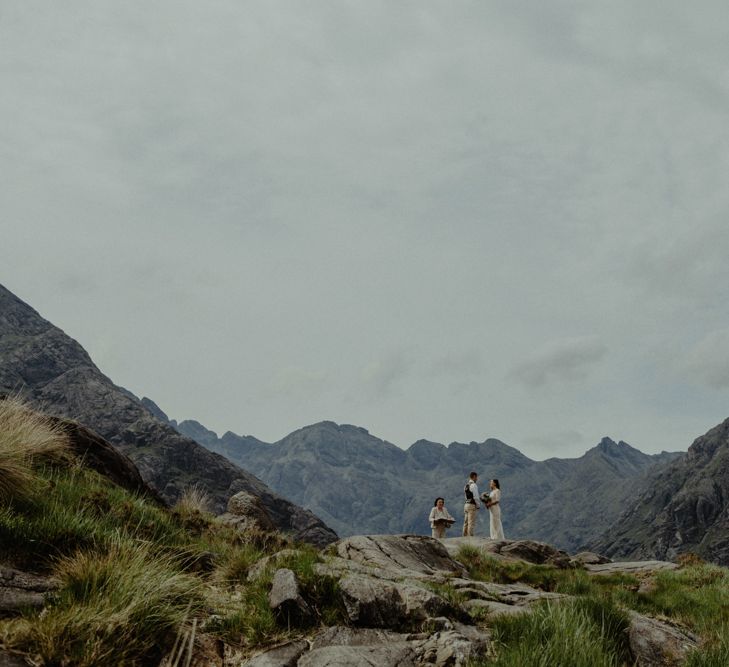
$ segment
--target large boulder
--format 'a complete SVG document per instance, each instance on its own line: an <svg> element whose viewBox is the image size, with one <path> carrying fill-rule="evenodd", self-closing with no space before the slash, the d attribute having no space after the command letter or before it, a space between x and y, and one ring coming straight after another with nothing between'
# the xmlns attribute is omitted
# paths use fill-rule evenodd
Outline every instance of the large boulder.
<svg viewBox="0 0 729 667"><path fill-rule="evenodd" d="M227 504L227 512L219 516L218 521L234 526L243 532L273 532L277 529L259 498L245 491L240 491L231 497Z"/></svg>
<svg viewBox="0 0 729 667"><path fill-rule="evenodd" d="M405 620L407 607L399 590L395 583L364 576L352 575L342 579L339 584L341 594L349 620L356 625L371 627L397 627Z"/></svg>

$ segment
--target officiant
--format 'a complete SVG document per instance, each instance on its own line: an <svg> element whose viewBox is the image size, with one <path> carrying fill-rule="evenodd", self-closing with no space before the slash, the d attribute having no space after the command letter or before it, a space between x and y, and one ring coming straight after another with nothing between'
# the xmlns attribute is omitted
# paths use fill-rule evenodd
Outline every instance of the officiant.
<svg viewBox="0 0 729 667"><path fill-rule="evenodd" d="M455 521L446 508L444 502L444 498L437 497L429 516L429 520L432 531L432 537L438 539L443 539L447 528L451 526Z"/></svg>

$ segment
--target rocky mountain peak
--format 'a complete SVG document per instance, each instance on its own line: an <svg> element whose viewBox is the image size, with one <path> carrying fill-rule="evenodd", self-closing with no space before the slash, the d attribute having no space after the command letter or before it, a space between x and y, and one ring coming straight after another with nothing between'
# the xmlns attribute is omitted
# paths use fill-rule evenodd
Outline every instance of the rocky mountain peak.
<svg viewBox="0 0 729 667"><path fill-rule="evenodd" d="M209 451L192 439L184 436L161 416L166 416L152 400L142 402L130 392L116 385L98 369L81 345L42 317L30 306L0 285L0 393L20 392L27 401L50 415L69 418L84 424L125 454L134 462L142 476L167 502L175 502L189 485L195 484L208 493L216 510L223 512L229 497L244 490L260 498L279 528L297 535L298 539L323 544L336 539L336 534L311 513L277 495L256 477L223 457Z"/></svg>
<svg viewBox="0 0 729 667"><path fill-rule="evenodd" d="M140 401L143 406L154 416L158 419L166 423L169 423L169 419L165 412L152 400L145 396Z"/></svg>
<svg viewBox="0 0 729 667"><path fill-rule="evenodd" d="M706 559L729 566L729 438L729 419L695 440L685 455L674 459L669 465L661 467L642 483L643 490L611 527L591 544L611 556L674 558L682 552L694 552Z"/></svg>

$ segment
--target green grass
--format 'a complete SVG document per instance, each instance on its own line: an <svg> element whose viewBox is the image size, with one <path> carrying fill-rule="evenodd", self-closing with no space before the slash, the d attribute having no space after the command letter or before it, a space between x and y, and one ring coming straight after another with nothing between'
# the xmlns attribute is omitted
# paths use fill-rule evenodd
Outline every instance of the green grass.
<svg viewBox="0 0 729 667"><path fill-rule="evenodd" d="M618 667L632 662L630 656L625 630L628 626L628 617L609 600L579 597L571 600L557 603L543 603L535 607L531 613L513 616L498 616L492 622L492 636L497 645L497 657L494 661L478 663L504 667Z"/></svg>
<svg viewBox="0 0 729 667"><path fill-rule="evenodd" d="M11 397L0 400L0 504L5 504L16 499L24 499L34 496L38 489L38 478L34 468L40 461L58 459L66 454L68 446L67 437L60 427L45 416L31 410L19 399Z"/></svg>
<svg viewBox="0 0 729 667"><path fill-rule="evenodd" d="M639 582L634 576L621 574L592 577L583 569L560 569L553 566L532 564L521 561L507 561L494 558L473 547L463 545L456 554L456 560L466 565L472 579L505 584L516 583L525 583L541 590L556 592L572 595L601 595L603 591L615 589L637 590Z"/></svg>
<svg viewBox="0 0 729 667"><path fill-rule="evenodd" d="M346 625L348 621L338 588L338 580L334 577L317 573L315 564L322 562L322 557L312 546L298 545L294 552L271 560L254 582L248 582L246 577L248 569L253 563L254 553L239 554L239 560L231 559L228 572L232 573L238 570L238 579L229 580L230 585L237 585L242 598L228 614L210 624L208 629L233 644L255 647L278 641L286 634L307 628L313 625ZM275 571L280 568L289 568L296 574L302 595L312 609L313 617L309 623L290 619L277 619L268 604L268 594Z"/></svg>
<svg viewBox="0 0 729 667"><path fill-rule="evenodd" d="M152 554L147 545L119 539L103 552L83 551L59 561L56 572L62 583L54 602L43 614L30 615L6 623L2 630L3 645L16 650L27 651L39 657L43 664L54 665L71 664L81 667L116 664L156 664L165 648L171 644L177 629L188 617L201 612L203 601L200 581L196 577L182 573L172 559Z"/></svg>
<svg viewBox="0 0 729 667"><path fill-rule="evenodd" d="M623 574L592 576L582 569L560 569L548 566L498 560L472 547L463 546L455 557L468 568L470 576L477 580L504 583L523 582L539 589L571 595L581 604L605 605L613 609L631 609L649 616L667 618L700 636L705 643L688 658L687 667L715 667L729 665L729 570L690 559L679 569L654 573L652 589L638 594L640 580L634 576ZM592 640L589 650L572 639L594 633L595 615L585 617L585 608L571 608L575 601L555 603L533 614L514 618L495 618L492 625L498 630L502 646L497 665L548 665L567 664L604 665L619 664L621 652L608 642ZM608 624L608 635L616 639L611 633L615 625ZM552 623L562 624L562 632L558 632ZM550 662L569 659L573 662ZM535 657L527 658L531 652Z"/></svg>

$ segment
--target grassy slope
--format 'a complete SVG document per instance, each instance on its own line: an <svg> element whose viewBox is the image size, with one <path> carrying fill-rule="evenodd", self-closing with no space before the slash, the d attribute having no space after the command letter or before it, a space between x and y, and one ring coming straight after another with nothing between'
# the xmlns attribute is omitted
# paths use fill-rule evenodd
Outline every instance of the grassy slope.
<svg viewBox="0 0 729 667"><path fill-rule="evenodd" d="M0 477L19 471L0 497L0 562L21 569L54 575L61 584L44 614L29 611L19 618L0 621L0 646L33 657L38 664L108 665L119 664L156 664L172 646L180 632L195 623L199 633L221 638L246 650L292 633L273 617L266 598L273 570L269 567L255 584L246 580L249 566L290 544L276 535L244 534L216 522L211 515L199 510L204 500L193 495L172 512L125 490L64 454L63 435L18 404L4 412L0 403ZM329 603L337 583L314 574L313 565L321 557L312 547L300 546L284 563L296 571L319 619L335 622L342 616L337 605ZM18 441L45 443L35 456L17 445ZM30 422L17 418L20 413L33 418Z"/></svg>
<svg viewBox="0 0 729 667"><path fill-rule="evenodd" d="M275 567L287 566L298 573L305 597L313 606L317 617L309 627L290 627L287 619L275 619L266 600L274 567L268 567L254 583L246 579L252 564L290 544L275 536L244 534L220 525L202 510L204 499L192 497L172 512L127 492L44 444L36 457L8 462L8 456L17 456L18 447L5 447L9 427L0 420L0 471L24 469L0 501L0 562L55 575L61 584L44 614L29 611L19 618L0 620L0 646L32 656L37 664L112 665L157 664L181 636L195 627L198 637L220 638L244 652L327 625L344 622L335 580L317 575L314 566L323 556L304 546L276 560ZM652 589L639 594L637 578L626 576L591 578L583 571L497 562L465 547L459 555L476 579L501 582L518 581L575 596L567 602L542 606L530 615L476 619L490 627L497 644L497 656L484 664L548 667L552 665L623 665L629 660L625 640L626 608L671 619L688 627L707 640L691 657L689 667L729 665L729 571L697 562L676 571L657 573Z"/></svg>

